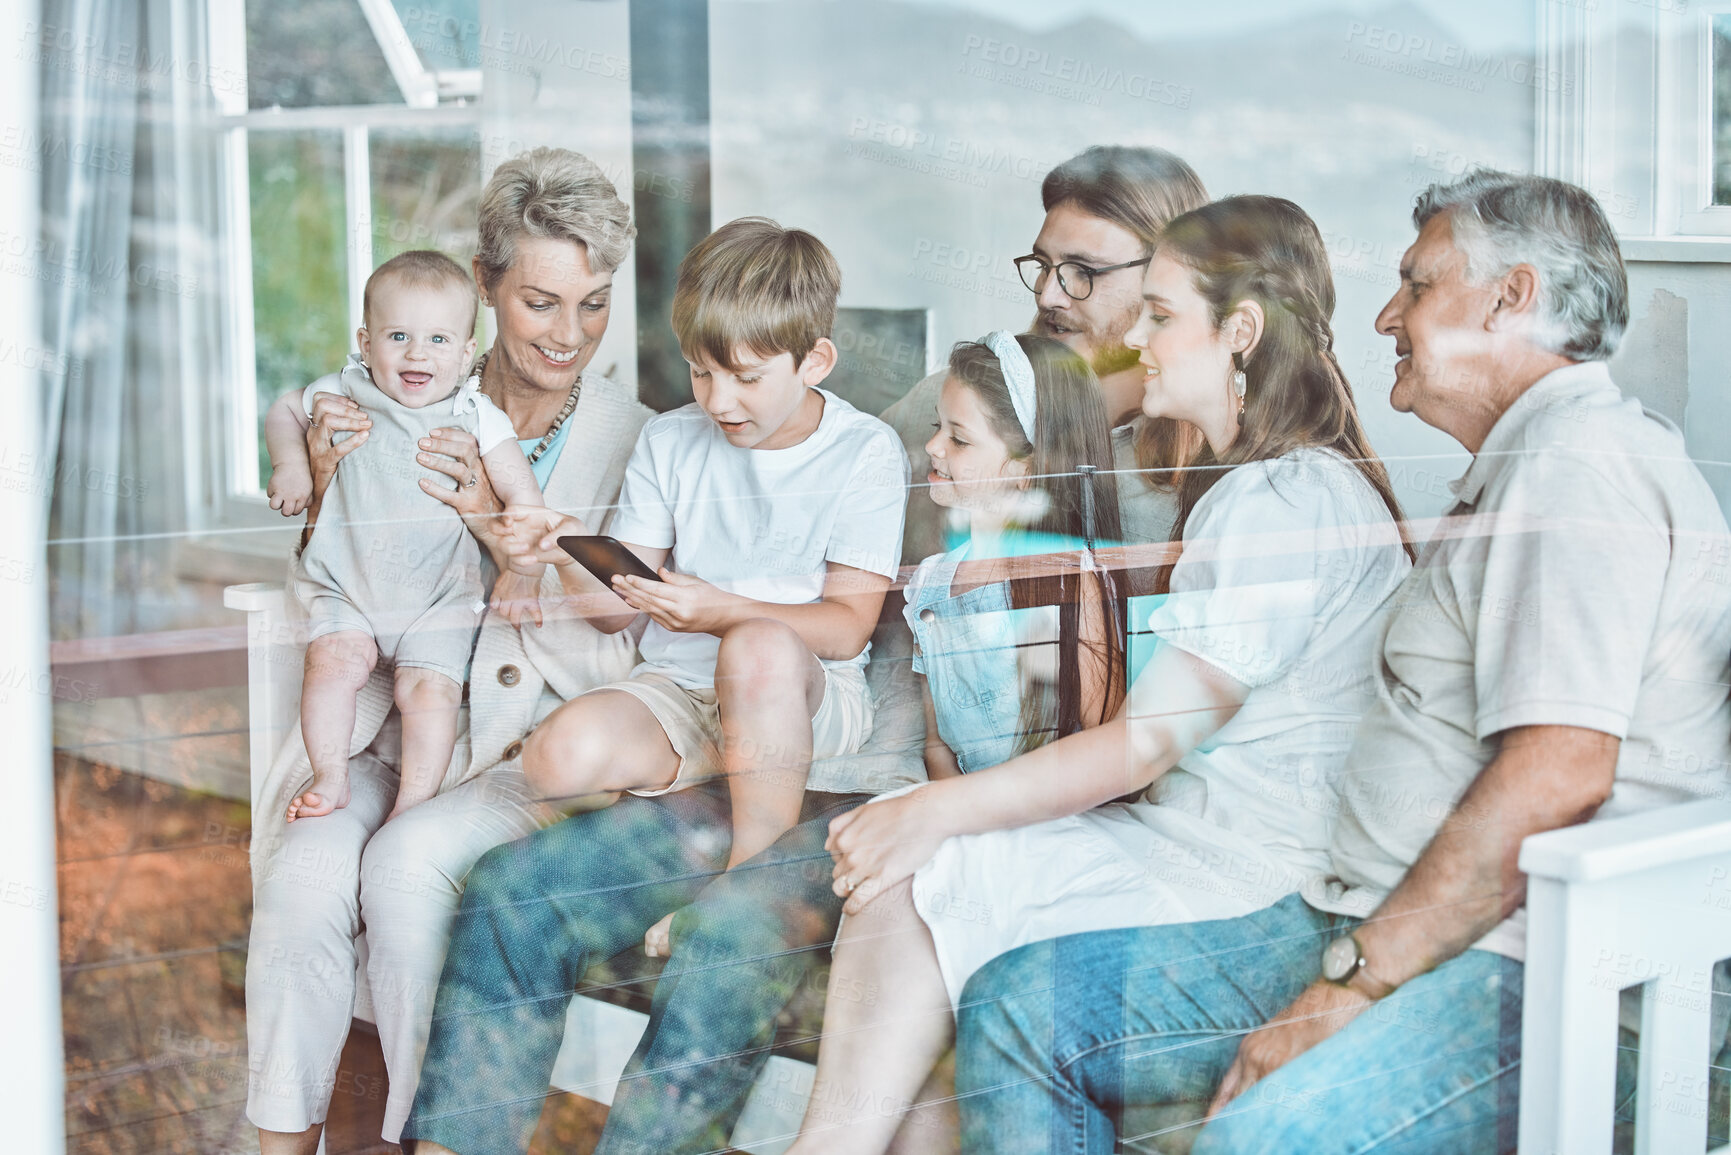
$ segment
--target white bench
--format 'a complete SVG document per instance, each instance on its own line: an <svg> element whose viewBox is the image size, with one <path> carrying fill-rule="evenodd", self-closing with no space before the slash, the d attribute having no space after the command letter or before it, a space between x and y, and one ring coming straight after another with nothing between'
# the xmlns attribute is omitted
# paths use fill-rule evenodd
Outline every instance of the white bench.
<svg viewBox="0 0 1731 1155"><path fill-rule="evenodd" d="M1629 818L1552 831L1526 840L1519 863L1529 877L1529 942L1525 976L1520 1141L1522 1155L1610 1155L1619 991L1644 982L1636 1155L1706 1152L1711 976L1715 961L1731 956L1731 800L1682 805ZM300 646L285 616L282 588L258 584L228 587L224 605L247 613L250 731L255 807L260 780L290 728L297 725L302 665ZM579 995L572 1001L553 1086L607 1104L647 1021L642 1013ZM759 1079L734 1130L732 1144L741 1150L776 1155L787 1146L802 1117L814 1074L811 1065L776 1056ZM355 1015L372 1021L363 939ZM1731 1145L1712 1154L1731 1155Z"/></svg>

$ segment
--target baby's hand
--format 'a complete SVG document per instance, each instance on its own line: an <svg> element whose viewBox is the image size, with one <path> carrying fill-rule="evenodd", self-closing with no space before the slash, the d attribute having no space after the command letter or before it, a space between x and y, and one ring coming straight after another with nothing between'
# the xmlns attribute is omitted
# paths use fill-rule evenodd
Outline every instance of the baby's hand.
<svg viewBox="0 0 1731 1155"><path fill-rule="evenodd" d="M285 517L297 516L307 508L312 498L313 486L310 470L304 466L285 465L273 469L267 488L271 508L280 510Z"/></svg>
<svg viewBox="0 0 1731 1155"><path fill-rule="evenodd" d="M651 958L669 957L671 953L670 932L674 914L670 913L664 917L645 933L644 948L647 956Z"/></svg>
<svg viewBox="0 0 1731 1155"><path fill-rule="evenodd" d="M536 626L543 626L543 620L539 597L540 574L543 568L537 563L533 577L512 570L501 574L494 584L490 604L492 611L503 614L514 628L521 628L526 618L532 618Z"/></svg>

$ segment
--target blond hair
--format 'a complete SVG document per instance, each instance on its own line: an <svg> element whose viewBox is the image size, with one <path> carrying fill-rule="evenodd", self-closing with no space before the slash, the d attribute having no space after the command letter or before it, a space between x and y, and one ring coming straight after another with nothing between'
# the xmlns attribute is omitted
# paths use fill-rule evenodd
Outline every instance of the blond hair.
<svg viewBox="0 0 1731 1155"><path fill-rule="evenodd" d="M363 323L370 323L373 294L376 286L387 280L412 287L439 288L451 287L464 291L468 300L466 337L473 335L479 299L475 284L468 272L446 254L433 250L410 250L397 255L378 266L368 278L363 291Z"/></svg>
<svg viewBox="0 0 1731 1155"><path fill-rule="evenodd" d="M620 198L614 185L592 160L571 150L539 147L514 156L499 166L482 192L478 209L478 261L482 282L490 289L515 260L517 239L522 236L549 237L583 245L593 271L610 273L624 262L637 229L631 223L629 206Z"/></svg>
<svg viewBox="0 0 1731 1155"><path fill-rule="evenodd" d="M833 328L841 277L838 261L822 242L804 230L787 229L764 217L744 217L723 225L691 249L680 264L672 309L672 325L686 359L737 373L735 352L744 349L766 357L790 352L797 366Z"/></svg>

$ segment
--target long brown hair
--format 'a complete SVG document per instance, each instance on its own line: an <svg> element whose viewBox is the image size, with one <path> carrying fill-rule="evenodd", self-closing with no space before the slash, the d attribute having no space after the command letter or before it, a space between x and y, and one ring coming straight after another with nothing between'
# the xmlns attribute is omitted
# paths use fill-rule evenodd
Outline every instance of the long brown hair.
<svg viewBox="0 0 1731 1155"><path fill-rule="evenodd" d="M986 344L964 341L952 348L948 373L974 391L986 409L993 432L1003 440L1012 459L1028 461L1031 483L1046 495L1042 512L1026 529L1108 544L1122 539L1117 486L1113 475L1109 419L1098 379L1082 357L1063 343L1043 336L1023 334L1015 337L1034 370L1036 407L1034 437L1030 439L1019 422L997 355ZM1125 691L1120 673L1124 667L1120 597L1115 578L1096 570L1102 642L1090 647L1089 657L1104 664L1105 676L1099 723L1116 713ZM1060 735L1083 728L1080 712L1080 653L1075 661L1059 661L1058 702L1076 704L1074 717L1061 708L1056 727ZM1024 750L1038 745L1050 736L1044 702L1025 699L1023 713ZM1092 483L1092 518L1088 516L1084 487ZM1074 614L1081 596L1060 610ZM1086 478L1079 466L1099 470Z"/></svg>
<svg viewBox="0 0 1731 1155"><path fill-rule="evenodd" d="M1158 249L1191 269L1196 290L1209 304L1218 327L1245 301L1255 301L1265 314L1262 336L1252 350L1234 358L1247 381L1239 432L1234 442L1218 455L1205 445L1178 485L1179 506L1172 537L1181 540L1190 512L1219 479L1238 465L1277 458L1302 447L1332 449L1354 464L1382 499L1397 524L1403 516L1383 466L1365 436L1349 384L1333 351L1332 317L1336 298L1326 248L1315 222L1296 203L1277 197L1248 195L1224 198L1172 220ZM1162 569L1157 588L1168 592L1171 566Z"/></svg>

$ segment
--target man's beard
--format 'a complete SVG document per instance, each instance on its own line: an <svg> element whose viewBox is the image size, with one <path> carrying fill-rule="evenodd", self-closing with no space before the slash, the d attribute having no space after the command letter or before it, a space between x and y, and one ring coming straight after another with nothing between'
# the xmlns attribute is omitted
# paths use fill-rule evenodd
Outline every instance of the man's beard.
<svg viewBox="0 0 1731 1155"><path fill-rule="evenodd" d="M1088 362L1096 377L1103 377L1131 368L1138 363L1139 353L1124 344L1124 338L1137 319L1133 315L1103 333L1089 329L1072 330L1081 335L1089 350ZM1031 326L1031 331L1044 336L1053 336L1051 325L1057 322L1056 311L1041 309ZM1071 328L1070 324L1063 324L1064 328Z"/></svg>

